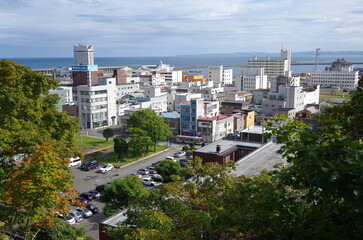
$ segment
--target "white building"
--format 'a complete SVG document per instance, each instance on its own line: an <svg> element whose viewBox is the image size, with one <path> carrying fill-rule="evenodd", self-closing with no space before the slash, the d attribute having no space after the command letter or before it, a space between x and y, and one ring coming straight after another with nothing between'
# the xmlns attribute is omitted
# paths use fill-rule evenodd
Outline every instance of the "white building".
<svg viewBox="0 0 363 240"><path fill-rule="evenodd" d="M354 71L352 65L343 59L342 60L338 59L337 61L333 62L332 66L325 71L319 71L311 73L311 84L319 84L323 87L334 87L332 86L343 88L354 89L358 86L359 76L359 71Z"/></svg>
<svg viewBox="0 0 363 240"><path fill-rule="evenodd" d="M280 55L280 59L273 60L268 57L267 58L262 60L258 60L256 56L251 60L247 60L247 67L250 68L264 68L265 73L267 76L268 80L272 80L271 79L280 75L285 75L285 71L286 72L291 70L291 52L286 50L281 49Z"/></svg>
<svg viewBox="0 0 363 240"><path fill-rule="evenodd" d="M56 107L57 109L57 111L62 112L62 106L64 105L68 105L73 103L73 98L72 87L59 87L57 88L49 91L49 94L54 94L58 95L59 99L59 101Z"/></svg>
<svg viewBox="0 0 363 240"><path fill-rule="evenodd" d="M167 102L168 108L167 106L169 112L175 111L179 112L181 111L180 107L180 103L183 102L189 101L192 99L196 99L201 98L201 93L182 93L172 92L167 94Z"/></svg>
<svg viewBox="0 0 363 240"><path fill-rule="evenodd" d="M167 93L168 92L164 91L165 87L161 86L155 86L145 85L141 85L140 88L140 90L144 91L144 98L150 98L162 96L166 95Z"/></svg>
<svg viewBox="0 0 363 240"><path fill-rule="evenodd" d="M219 116L200 118L198 118L197 129L197 135L203 137L204 142L210 143L214 142L224 137L229 134L232 134L234 129L234 118L232 115L226 116L228 115L217 115Z"/></svg>
<svg viewBox="0 0 363 240"><path fill-rule="evenodd" d="M164 113L167 112L167 97L165 96L159 96L157 97L151 97L151 98L139 101L140 108L143 109L150 109L154 111L158 114Z"/></svg>
<svg viewBox="0 0 363 240"><path fill-rule="evenodd" d="M235 87L237 91L245 91L252 92L252 90L261 89L266 89L268 88L267 81L267 75L265 75L264 68L253 68L241 67L239 70L239 74L240 75L236 76Z"/></svg>
<svg viewBox="0 0 363 240"><path fill-rule="evenodd" d="M205 101L204 104L204 111L205 117L209 117L218 116L220 113L220 105L219 101Z"/></svg>
<svg viewBox="0 0 363 240"><path fill-rule="evenodd" d="M82 129L87 128L93 129L95 128L114 125L117 124L117 115L116 94L116 89L115 78L104 78L99 80L99 85L89 86L82 85L77 87L78 102L80 122Z"/></svg>
<svg viewBox="0 0 363 240"><path fill-rule="evenodd" d="M82 66L94 65L94 56L93 45L85 46L87 45L80 44L77 46L73 46L74 52L74 64L77 65L84 65Z"/></svg>
<svg viewBox="0 0 363 240"><path fill-rule="evenodd" d="M160 70L160 75L165 79L165 83L168 85L174 85L179 83L182 82L182 71L168 71L162 70L161 72Z"/></svg>
<svg viewBox="0 0 363 240"><path fill-rule="evenodd" d="M137 93L139 90L139 84L137 83L132 83L128 84L116 85L116 98L119 99L120 99L126 96L130 96L137 97Z"/></svg>
<svg viewBox="0 0 363 240"><path fill-rule="evenodd" d="M208 79L208 80L213 82L215 84L221 84L222 86L230 84L232 84L233 80L233 70L231 69L224 69L222 64L221 66L209 66L208 69L209 74Z"/></svg>

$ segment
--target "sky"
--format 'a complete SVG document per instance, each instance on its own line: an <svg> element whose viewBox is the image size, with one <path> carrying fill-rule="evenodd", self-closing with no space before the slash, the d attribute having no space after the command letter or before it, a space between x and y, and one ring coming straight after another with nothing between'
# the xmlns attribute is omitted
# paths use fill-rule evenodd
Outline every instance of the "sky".
<svg viewBox="0 0 363 240"><path fill-rule="evenodd" d="M363 7L362 0L339 1L335 0L0 0L0 58L35 57L73 57L73 46L81 43L94 46L95 57L119 57L166 56L217 53L252 52L279 52L282 44L284 48L294 52L305 51L314 51L317 47L325 51L361 51L363 44Z"/></svg>

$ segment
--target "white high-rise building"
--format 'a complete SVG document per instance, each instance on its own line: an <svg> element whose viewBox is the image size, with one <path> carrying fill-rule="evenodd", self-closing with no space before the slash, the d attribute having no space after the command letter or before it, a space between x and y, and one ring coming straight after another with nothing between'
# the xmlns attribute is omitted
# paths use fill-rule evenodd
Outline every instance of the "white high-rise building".
<svg viewBox="0 0 363 240"><path fill-rule="evenodd" d="M256 56L251 60L247 60L247 67L250 68L264 68L266 74L268 79L269 80L280 75L285 75L285 72L289 72L291 69L291 51L289 51L281 49L280 58L281 59L271 60L270 57L265 58L267 59L262 60L258 60Z"/></svg>
<svg viewBox="0 0 363 240"><path fill-rule="evenodd" d="M266 89L268 88L267 81L267 75L265 75L264 68L253 68L241 67L239 71L239 75L237 77L236 75L235 87L237 91L245 91L252 92L252 90L261 89Z"/></svg>
<svg viewBox="0 0 363 240"><path fill-rule="evenodd" d="M76 65L83 66L87 66L94 65L94 56L93 45L85 46L87 45L80 44L77 46L73 46L74 52L74 64Z"/></svg>
<svg viewBox="0 0 363 240"><path fill-rule="evenodd" d="M233 70L231 69L224 69L222 64L219 66L208 66L209 74L208 80L213 82L215 84L220 84L223 86L230 84L232 84L233 78Z"/></svg>

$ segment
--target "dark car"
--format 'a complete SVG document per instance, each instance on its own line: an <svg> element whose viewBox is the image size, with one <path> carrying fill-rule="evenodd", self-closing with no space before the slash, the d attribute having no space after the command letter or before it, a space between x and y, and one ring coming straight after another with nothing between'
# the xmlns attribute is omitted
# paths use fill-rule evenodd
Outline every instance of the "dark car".
<svg viewBox="0 0 363 240"><path fill-rule="evenodd" d="M88 203L88 200L83 197L76 197L76 201L83 203Z"/></svg>
<svg viewBox="0 0 363 240"><path fill-rule="evenodd" d="M80 194L79 197L83 197L84 198L88 201L90 201L94 199L95 199L95 195L91 193L87 192L84 192Z"/></svg>
<svg viewBox="0 0 363 240"><path fill-rule="evenodd" d="M94 199L99 199L101 195L100 192L93 190L87 192L90 193L94 195L94 197L93 195Z"/></svg>
<svg viewBox="0 0 363 240"><path fill-rule="evenodd" d="M100 193L103 192L104 192L105 188L108 184L104 184L96 186L95 190Z"/></svg>
<svg viewBox="0 0 363 240"><path fill-rule="evenodd" d="M85 171L87 171L98 168L99 165L97 161L89 161L91 162L86 162L82 163L81 167L80 168Z"/></svg>
<svg viewBox="0 0 363 240"><path fill-rule="evenodd" d="M93 214L95 214L99 212L99 208L94 205L95 204L88 203L86 208L90 210Z"/></svg>

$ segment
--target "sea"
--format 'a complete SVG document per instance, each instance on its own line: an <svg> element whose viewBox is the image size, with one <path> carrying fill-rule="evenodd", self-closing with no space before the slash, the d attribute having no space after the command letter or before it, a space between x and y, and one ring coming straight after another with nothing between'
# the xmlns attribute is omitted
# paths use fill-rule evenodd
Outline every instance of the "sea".
<svg viewBox="0 0 363 240"><path fill-rule="evenodd" d="M97 66L119 66L142 65L156 65L162 63L177 67L186 67L182 71L186 74L192 72L199 72L202 74L207 75L208 69L206 68L191 69L187 67L200 66L223 65L241 65L246 64L248 59L253 59L254 55L248 56L245 54L238 55L238 54L210 54L206 55L175 56L161 57L95 57L94 61ZM32 69L63 67L68 67L74 65L72 57L50 57L46 58L7 58ZM329 60L331 61L343 58L350 62L356 62L363 63L363 54L338 54L320 55L318 60ZM291 68L293 73L313 72L315 66L313 65L292 65ZM311 54L306 54L296 55L292 54L292 62L299 61L315 61L315 54ZM319 65L319 70L323 70L329 65ZM238 68L232 67L235 76L238 72ZM278 59L278 55L276 53L275 56L271 56L271 59ZM353 66L357 68L363 68L363 64ZM259 55L258 59L262 59L267 57L260 57Z"/></svg>

